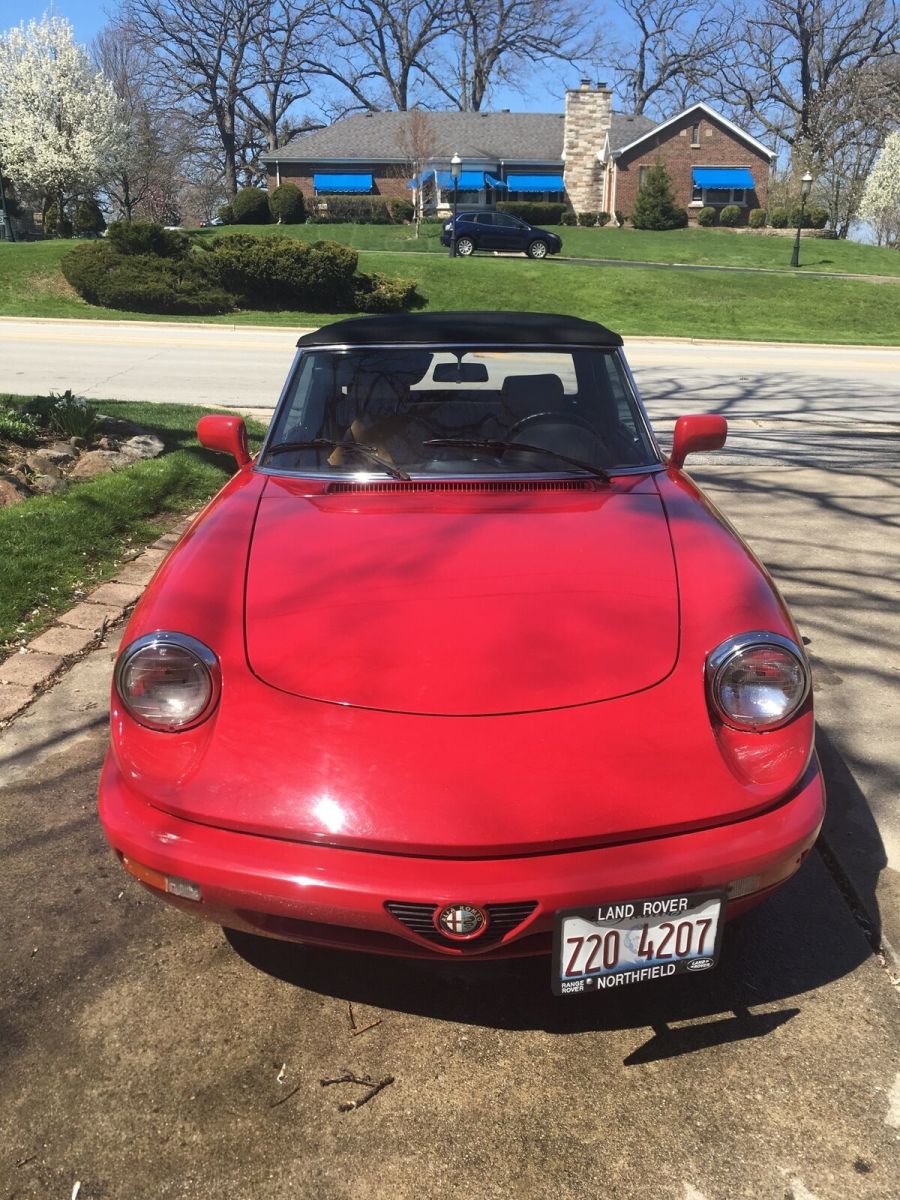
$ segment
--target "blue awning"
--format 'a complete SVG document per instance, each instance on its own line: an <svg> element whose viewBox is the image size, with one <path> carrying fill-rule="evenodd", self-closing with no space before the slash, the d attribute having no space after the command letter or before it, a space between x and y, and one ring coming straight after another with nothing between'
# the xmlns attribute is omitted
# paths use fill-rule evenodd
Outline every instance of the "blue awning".
<svg viewBox="0 0 900 1200"><path fill-rule="evenodd" d="M317 194L328 193L370 193L373 189L373 174L314 174L313 179L314 189Z"/></svg>
<svg viewBox="0 0 900 1200"><path fill-rule="evenodd" d="M545 176L531 175L509 175L506 181L508 188L513 191L534 192L561 192L565 190L564 179L559 175L549 175Z"/></svg>
<svg viewBox="0 0 900 1200"><path fill-rule="evenodd" d="M482 190L485 186L486 175L484 171L462 170L459 175L458 186L459 190ZM437 171L438 186L443 190L452 190L454 185L451 171Z"/></svg>
<svg viewBox="0 0 900 1200"><path fill-rule="evenodd" d="M750 170L745 168L703 168L693 167L692 172L692 179L695 186L707 189L753 189L755 185Z"/></svg>

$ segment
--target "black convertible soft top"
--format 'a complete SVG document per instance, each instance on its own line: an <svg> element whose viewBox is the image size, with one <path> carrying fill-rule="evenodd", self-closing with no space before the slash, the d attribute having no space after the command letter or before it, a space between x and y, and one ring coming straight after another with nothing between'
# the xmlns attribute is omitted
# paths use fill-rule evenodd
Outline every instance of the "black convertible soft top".
<svg viewBox="0 0 900 1200"><path fill-rule="evenodd" d="M346 319L324 326L299 338L297 344L299 348L342 345L355 346L386 344L489 345L493 344L538 345L569 345L615 347L623 345L621 336L598 323L553 313L495 312L434 312L415 314L396 314Z"/></svg>

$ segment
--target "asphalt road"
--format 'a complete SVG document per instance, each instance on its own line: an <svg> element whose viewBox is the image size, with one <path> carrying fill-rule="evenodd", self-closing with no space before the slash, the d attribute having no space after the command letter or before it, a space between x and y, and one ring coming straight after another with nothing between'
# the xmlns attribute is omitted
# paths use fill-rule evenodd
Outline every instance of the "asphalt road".
<svg viewBox="0 0 900 1200"><path fill-rule="evenodd" d="M900 597L899 350L859 350L631 341L627 348L653 419L664 433L682 411L724 410L733 425L729 448L691 468L766 561L790 601L813 657L823 760L831 803L827 842L785 890L730 930L717 972L591 998L552 999L543 962L434 966L265 946L204 926L158 904L120 870L103 844L93 809L114 646L95 652L0 736L0 965L0 1200L77 1196L81 1200L172 1200L391 1197L607 1197L628 1200L899 1200L900 1186L900 1005L889 972L870 949L886 929L900 946L897 691ZM0 392L70 387L97 397L187 400L253 410L270 406L290 361L292 333L187 327L0 322ZM395 1080L357 1113L336 1111L355 1089L320 1085L345 1070ZM348 1009L360 1026L381 1022L352 1038Z"/></svg>

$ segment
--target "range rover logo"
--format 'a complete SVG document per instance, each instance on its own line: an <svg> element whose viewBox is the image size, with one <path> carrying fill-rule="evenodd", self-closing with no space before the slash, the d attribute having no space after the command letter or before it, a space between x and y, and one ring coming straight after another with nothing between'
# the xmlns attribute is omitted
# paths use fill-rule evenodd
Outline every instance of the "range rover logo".
<svg viewBox="0 0 900 1200"><path fill-rule="evenodd" d="M455 904L444 907L438 914L435 923L437 928L443 935L452 939L463 940L479 936L487 927L487 917L484 911L472 904Z"/></svg>

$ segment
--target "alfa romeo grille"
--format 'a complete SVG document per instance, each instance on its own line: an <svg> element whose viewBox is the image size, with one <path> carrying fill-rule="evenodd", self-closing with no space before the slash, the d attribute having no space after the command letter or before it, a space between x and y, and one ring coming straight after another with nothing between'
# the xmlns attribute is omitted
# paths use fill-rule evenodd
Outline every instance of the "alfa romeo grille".
<svg viewBox="0 0 900 1200"><path fill-rule="evenodd" d="M379 494L408 493L467 493L478 494L592 491L599 489L594 479L576 479L572 480L542 480L509 480L462 481L458 480L432 481L332 482L327 487L328 494L347 493Z"/></svg>
<svg viewBox="0 0 900 1200"><path fill-rule="evenodd" d="M411 932L424 939L440 945L452 945L456 948L476 950L498 942L530 917L538 905L535 901L488 905L483 907L488 916L488 926L484 933L468 942L460 942L445 937L435 928L434 918L439 906L434 904L424 904L397 902L387 902L385 906L389 913Z"/></svg>

